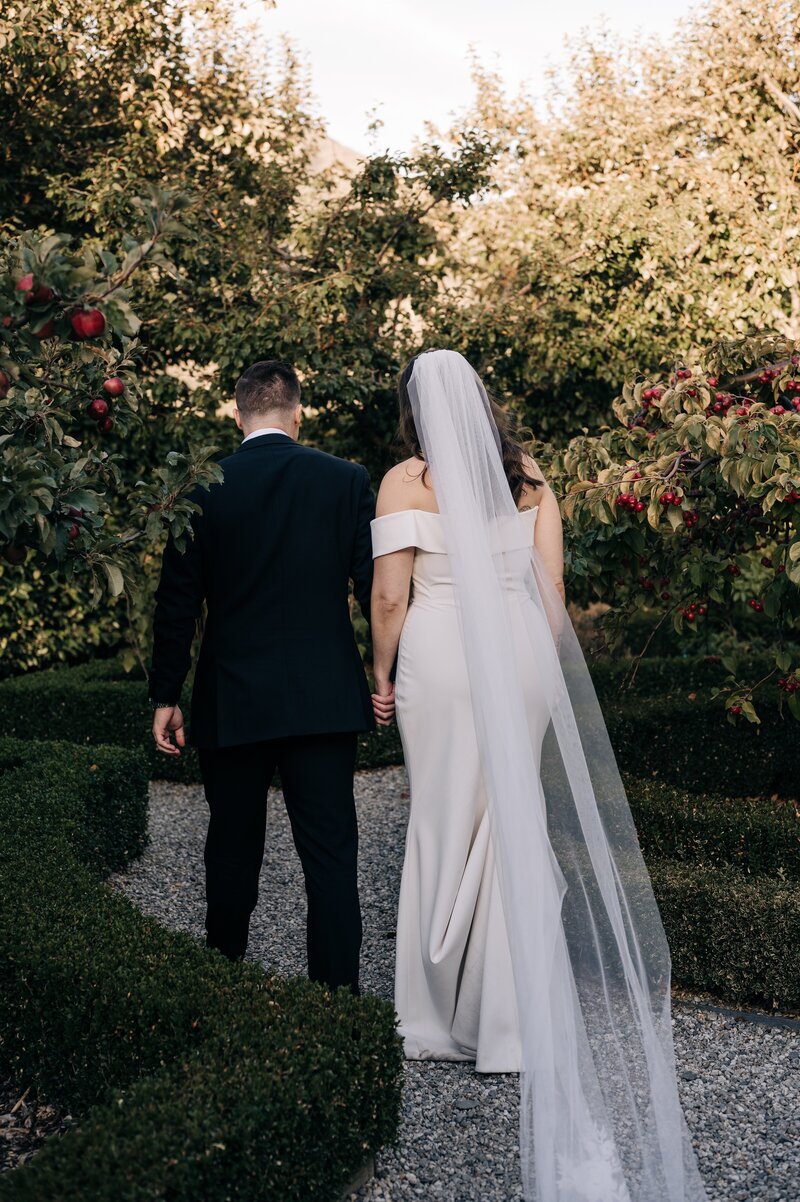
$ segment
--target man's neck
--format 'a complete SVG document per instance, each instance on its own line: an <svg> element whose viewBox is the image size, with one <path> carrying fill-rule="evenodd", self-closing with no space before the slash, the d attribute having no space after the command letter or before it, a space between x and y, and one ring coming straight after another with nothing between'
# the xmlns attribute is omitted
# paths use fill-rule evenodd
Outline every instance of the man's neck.
<svg viewBox="0 0 800 1202"><path fill-rule="evenodd" d="M293 440L294 435L287 430L282 426L265 423L264 425L253 426L252 429L247 429L243 430L243 442L256 436L262 436L268 434L281 434Z"/></svg>

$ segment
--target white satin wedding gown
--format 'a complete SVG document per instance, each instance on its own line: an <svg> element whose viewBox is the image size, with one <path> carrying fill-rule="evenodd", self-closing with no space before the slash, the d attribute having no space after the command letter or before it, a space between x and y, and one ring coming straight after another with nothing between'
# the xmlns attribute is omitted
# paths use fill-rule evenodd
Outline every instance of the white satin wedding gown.
<svg viewBox="0 0 800 1202"><path fill-rule="evenodd" d="M458 613L441 515L421 510L404 510L376 519L372 524L374 557L414 547L412 598L400 640L396 682L396 711L410 782L410 813L400 894L397 933L395 1004L408 1059L475 1060L478 1072L521 1071L521 1044L509 942L499 887ZM526 716L533 746L539 749L549 721L549 712L530 659L530 635L522 617L542 624L542 638L550 637L525 585L537 509L521 512L505 530L504 549L521 553L507 555L505 585L524 684Z"/></svg>

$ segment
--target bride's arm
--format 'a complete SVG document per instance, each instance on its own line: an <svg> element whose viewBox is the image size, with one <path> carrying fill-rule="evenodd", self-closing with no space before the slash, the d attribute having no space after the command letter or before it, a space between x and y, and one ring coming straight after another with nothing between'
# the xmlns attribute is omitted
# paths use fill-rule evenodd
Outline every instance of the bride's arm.
<svg viewBox="0 0 800 1202"><path fill-rule="evenodd" d="M541 492L534 532L534 546L550 581L563 602L565 598L562 521L558 501L549 486L545 484Z"/></svg>
<svg viewBox="0 0 800 1202"><path fill-rule="evenodd" d="M391 677L409 604L414 554L413 548L409 547L378 556L375 560L371 604L371 623L373 650L373 665L376 693L372 696L376 719L380 725L388 725L394 713L394 688ZM397 467L389 472L382 482L377 499L376 513L379 518L403 509L407 498L403 490L404 472Z"/></svg>
<svg viewBox="0 0 800 1202"><path fill-rule="evenodd" d="M397 653L400 637L408 609L414 550L408 547L376 558L371 606L372 619L373 663L377 695L385 696L390 694L392 690L390 679Z"/></svg>
<svg viewBox="0 0 800 1202"><path fill-rule="evenodd" d="M535 461L527 454L524 458L525 465L535 480L544 482L535 488L525 488L523 495L524 509L536 504L538 509L534 531L534 545L540 562L546 573L548 579L564 603L565 599L562 519L557 499Z"/></svg>

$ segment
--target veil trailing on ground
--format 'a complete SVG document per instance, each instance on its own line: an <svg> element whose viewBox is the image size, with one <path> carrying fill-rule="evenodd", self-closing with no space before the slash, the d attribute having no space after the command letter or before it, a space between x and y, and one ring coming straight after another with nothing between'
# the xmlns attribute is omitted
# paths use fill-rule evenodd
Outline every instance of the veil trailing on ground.
<svg viewBox="0 0 800 1202"><path fill-rule="evenodd" d="M512 957L522 1041L521 1108L521 1159L525 1197L536 1202L702 1202L706 1197L678 1099L670 1017L670 960L664 932L607 732L578 642L561 600L533 550L509 534L521 527L502 463L498 431L481 380L463 357L451 351L430 351L417 358L408 386L417 433L442 515L455 590ZM530 736L521 671L533 672L549 706L550 724L542 746ZM522 655L513 636L509 607L522 604L529 648ZM524 578L526 596L503 585Z"/></svg>

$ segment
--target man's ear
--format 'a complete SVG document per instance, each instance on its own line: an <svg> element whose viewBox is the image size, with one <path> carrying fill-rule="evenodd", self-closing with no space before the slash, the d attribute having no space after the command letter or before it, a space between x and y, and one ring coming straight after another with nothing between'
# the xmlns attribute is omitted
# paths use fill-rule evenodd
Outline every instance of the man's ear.
<svg viewBox="0 0 800 1202"><path fill-rule="evenodd" d="M243 425L241 415L237 407L234 405L233 413L234 419L237 426L239 430L243 430Z"/></svg>

